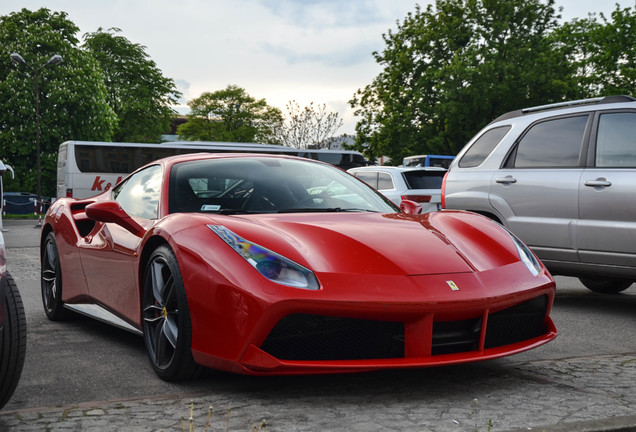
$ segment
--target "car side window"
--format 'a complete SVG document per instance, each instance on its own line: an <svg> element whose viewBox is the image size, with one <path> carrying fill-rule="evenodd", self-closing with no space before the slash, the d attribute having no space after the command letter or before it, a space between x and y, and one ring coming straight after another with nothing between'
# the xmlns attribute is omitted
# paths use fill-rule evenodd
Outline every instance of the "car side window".
<svg viewBox="0 0 636 432"><path fill-rule="evenodd" d="M484 161L505 136L511 128L511 126L503 126L488 130L481 135L471 146L462 157L458 166L464 168L476 167L482 164Z"/></svg>
<svg viewBox="0 0 636 432"><path fill-rule="evenodd" d="M381 172L379 173L378 174L378 185L377 189L380 190L387 190L394 189L395 187L391 175L387 173L383 173Z"/></svg>
<svg viewBox="0 0 636 432"><path fill-rule="evenodd" d="M602 114L599 119L596 147L595 167L636 167L636 113L609 113L607 114Z"/></svg>
<svg viewBox="0 0 636 432"><path fill-rule="evenodd" d="M159 165L154 165L134 174L123 183L117 186L112 193L112 198L119 202L123 209L130 215L146 219L156 219L158 216L158 207L161 188L162 170Z"/></svg>
<svg viewBox="0 0 636 432"><path fill-rule="evenodd" d="M378 172L372 171L363 171L359 172L356 172L356 177L363 181L373 188L378 189Z"/></svg>
<svg viewBox="0 0 636 432"><path fill-rule="evenodd" d="M545 121L535 124L526 132L518 143L506 166L518 168L578 167L581 148L589 116L587 114L582 116L568 117Z"/></svg>

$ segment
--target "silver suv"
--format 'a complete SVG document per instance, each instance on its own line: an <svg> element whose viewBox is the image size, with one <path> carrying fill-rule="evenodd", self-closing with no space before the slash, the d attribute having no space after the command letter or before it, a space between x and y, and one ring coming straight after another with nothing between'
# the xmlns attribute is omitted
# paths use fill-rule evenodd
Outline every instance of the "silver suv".
<svg viewBox="0 0 636 432"><path fill-rule="evenodd" d="M596 292L617 293L627 289L636 278L636 99L629 96L610 96L523 109L502 115L479 132L461 151L451 165L442 189L442 208L468 210L483 214L505 225L531 247L552 273L578 277L586 287Z"/></svg>

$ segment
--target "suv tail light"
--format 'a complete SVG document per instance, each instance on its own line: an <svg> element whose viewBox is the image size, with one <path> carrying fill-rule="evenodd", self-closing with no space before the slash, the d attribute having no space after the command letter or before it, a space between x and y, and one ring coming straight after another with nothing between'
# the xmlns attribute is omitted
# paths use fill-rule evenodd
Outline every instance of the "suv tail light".
<svg viewBox="0 0 636 432"><path fill-rule="evenodd" d="M413 201L419 203L425 203L430 202L430 201L432 197L431 195L402 195L401 198L403 200L408 200Z"/></svg>
<svg viewBox="0 0 636 432"><path fill-rule="evenodd" d="M445 190L447 178L449 171L447 171L443 178L441 190L441 208L444 209L446 208L445 203Z"/></svg>

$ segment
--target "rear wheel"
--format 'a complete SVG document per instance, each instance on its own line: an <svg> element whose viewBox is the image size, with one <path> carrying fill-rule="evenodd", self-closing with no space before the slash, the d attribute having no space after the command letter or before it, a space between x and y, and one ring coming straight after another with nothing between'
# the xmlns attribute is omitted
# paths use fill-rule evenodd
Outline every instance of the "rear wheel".
<svg viewBox="0 0 636 432"><path fill-rule="evenodd" d="M69 317L70 311L64 308L64 303L62 300L62 274L57 246L54 233L50 232L46 237L41 256L41 290L44 310L47 316L50 320L57 321L65 319Z"/></svg>
<svg viewBox="0 0 636 432"><path fill-rule="evenodd" d="M631 286L634 281L629 279L615 278L593 277L588 277L586 278L579 278L580 282L587 288L595 292L609 294L614 294L622 292Z"/></svg>
<svg viewBox="0 0 636 432"><path fill-rule="evenodd" d="M4 316L3 329L0 335L0 408L6 404L14 392L20 378L25 358L27 338L26 318L22 300L16 284L10 274L6 272L6 276L2 282L5 289L5 311Z"/></svg>
<svg viewBox="0 0 636 432"><path fill-rule="evenodd" d="M161 246L152 253L146 268L143 286L143 331L146 348L152 367L160 378L169 381L174 381L190 379L202 372L203 368L195 363L191 351L192 332L189 311L184 287L177 261L171 249L166 246Z"/></svg>

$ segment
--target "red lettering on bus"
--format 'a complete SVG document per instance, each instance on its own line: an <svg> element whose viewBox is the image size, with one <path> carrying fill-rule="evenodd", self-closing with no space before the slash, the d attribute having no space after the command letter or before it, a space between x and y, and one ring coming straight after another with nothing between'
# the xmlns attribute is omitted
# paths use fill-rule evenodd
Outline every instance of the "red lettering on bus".
<svg viewBox="0 0 636 432"><path fill-rule="evenodd" d="M101 179L101 176L96 176L93 184L91 188L91 191L108 191L113 185L111 182L104 184L106 181L106 179ZM123 177L122 176L118 176L117 180L115 181L114 185L116 185L120 183Z"/></svg>
<svg viewBox="0 0 636 432"><path fill-rule="evenodd" d="M91 191L102 191L102 184L106 181L104 180L100 180L100 176L96 176L96 177L93 184Z"/></svg>

